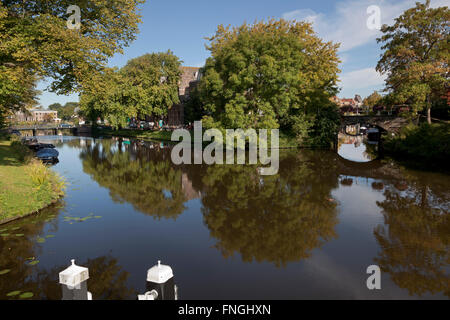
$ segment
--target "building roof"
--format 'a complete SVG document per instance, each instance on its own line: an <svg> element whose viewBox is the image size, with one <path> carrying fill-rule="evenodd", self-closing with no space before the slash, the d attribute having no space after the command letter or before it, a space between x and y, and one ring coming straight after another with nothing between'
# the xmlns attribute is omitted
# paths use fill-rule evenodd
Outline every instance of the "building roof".
<svg viewBox="0 0 450 320"><path fill-rule="evenodd" d="M182 72L179 88L179 94L180 96L184 96L185 94L189 94L189 89L192 85L194 83L199 80L199 72L200 68L198 67L193 67L181 66L180 68Z"/></svg>

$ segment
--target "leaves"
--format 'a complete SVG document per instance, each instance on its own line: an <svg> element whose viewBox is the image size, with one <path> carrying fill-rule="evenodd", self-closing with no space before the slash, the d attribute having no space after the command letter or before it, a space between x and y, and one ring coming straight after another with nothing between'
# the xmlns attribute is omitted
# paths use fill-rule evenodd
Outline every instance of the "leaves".
<svg viewBox="0 0 450 320"><path fill-rule="evenodd" d="M6 296L11 297L19 295L21 292L20 290L16 291L13 291L8 293Z"/></svg>
<svg viewBox="0 0 450 320"><path fill-rule="evenodd" d="M37 260L34 260L28 263L29 266L33 266L39 263L41 261Z"/></svg>
<svg viewBox="0 0 450 320"><path fill-rule="evenodd" d="M46 241L45 238L39 237L37 237L36 241L39 243L44 243Z"/></svg>
<svg viewBox="0 0 450 320"><path fill-rule="evenodd" d="M82 20L81 30L68 30L66 24L67 15L66 10L73 3L65 0L50 3L40 0L38 1L22 1L19 6L15 1L3 1L0 7L0 72L0 119L8 111L35 104L37 92L35 89L38 79L45 77L54 79L48 89L59 94L68 94L75 90L80 90L85 82L105 67L107 59L120 52L133 41L138 30L138 23L141 21L137 6L145 0L115 0L111 1L97 0L76 3L81 8Z"/></svg>
<svg viewBox="0 0 450 320"><path fill-rule="evenodd" d="M425 3L416 2L416 6L405 11L402 15L395 19L395 23L391 26L384 25L381 30L383 34L377 41L383 43L382 49L385 50L377 66L377 71L387 75L386 84L386 90L392 96L390 100L397 104L408 104L411 108L412 114L416 115L418 111L430 109L433 102L441 100L442 96L447 94L449 67L448 62L450 58L449 54L450 36L448 32L450 25L450 11L449 7L430 8L430 0Z"/></svg>
<svg viewBox="0 0 450 320"><path fill-rule="evenodd" d="M330 98L337 92L338 70L337 44L322 41L313 31L310 23L271 19L267 22L263 21L250 25L246 24L231 29L219 26L208 47L212 55L207 61L199 84L193 95L193 99L202 105L204 127L209 128L275 129L280 128L299 135L298 127L306 128L309 121L313 126L321 108L331 108ZM294 118L304 123L300 125L295 125ZM313 133L306 130L308 135ZM336 106L334 110L337 115Z"/></svg>
<svg viewBox="0 0 450 320"><path fill-rule="evenodd" d="M89 87L83 93L80 98L80 104L83 112L93 119L100 117L108 120L111 125L116 128L126 125L127 119L141 115L154 115L161 116L166 115L170 107L179 102L178 91L178 85L181 73L180 69L181 61L169 50L168 52L147 54L131 60L121 69L105 69L103 73L94 79Z"/></svg>
<svg viewBox="0 0 450 320"><path fill-rule="evenodd" d="M12 270L8 269L3 269L5 270L0 270L0 275L3 275L8 273Z"/></svg>
<svg viewBox="0 0 450 320"><path fill-rule="evenodd" d="M31 292L24 292L26 293L22 293L19 297L21 299L25 299L33 297L35 295Z"/></svg>

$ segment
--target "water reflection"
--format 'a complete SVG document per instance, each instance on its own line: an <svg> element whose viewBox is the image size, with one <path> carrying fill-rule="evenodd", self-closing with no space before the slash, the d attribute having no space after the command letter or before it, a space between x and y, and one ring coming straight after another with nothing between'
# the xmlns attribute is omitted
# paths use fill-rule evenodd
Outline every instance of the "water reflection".
<svg viewBox="0 0 450 320"><path fill-rule="evenodd" d="M394 185L388 185L384 192L385 200L377 203L382 209L382 213L384 217L384 224L377 227L374 231L375 236L381 248L381 252L375 260L384 272L389 273L392 279L399 287L407 289L410 295L422 295L426 293L443 293L450 298L450 275L449 271L450 259L450 217L448 209L450 202L447 194L431 189L424 180L415 181L410 178L409 187L405 189L405 184Z"/></svg>
<svg viewBox="0 0 450 320"><path fill-rule="evenodd" d="M338 138L338 154L345 159L357 162L368 162L376 159L378 156L377 144L372 144L367 141L367 136L361 135L350 135L339 133Z"/></svg>
<svg viewBox="0 0 450 320"><path fill-rule="evenodd" d="M0 277L0 299L8 298L9 293L16 291L33 293L33 299L48 299L59 300L62 296L58 276L59 272L66 268L66 265L59 265L49 269L41 267L42 261L37 260L42 253L45 241L58 241L57 237L53 240L49 235L54 235L58 230L57 216L61 213L65 203L60 202L44 210L37 215L22 219L15 223L0 226L0 229L6 229L10 232L8 237L0 237L0 269L8 269L12 271ZM89 290L96 299L128 299L136 297L136 292L127 286L128 273L118 264L118 260L110 255L80 261L80 264L89 268L90 278L88 285ZM17 299L21 295L9 296L10 299ZM15 236L21 234L25 236Z"/></svg>
<svg viewBox="0 0 450 320"><path fill-rule="evenodd" d="M96 143L86 145L80 154L82 160L84 172L88 174L103 187L107 187L113 200L119 202L129 202L138 210L158 218L171 218L175 219L185 210L184 203L186 199L182 186L182 173L171 165L170 158L170 149L154 152L149 148L137 148L135 143L131 148L126 149L119 143L117 149L112 148L113 140L101 140Z"/></svg>
<svg viewBox="0 0 450 320"><path fill-rule="evenodd" d="M281 160L279 175L260 177L256 167L230 166L216 166L208 168L203 180L204 186L202 202L203 206L204 221L213 237L218 240L216 246L226 258L238 252L245 262L271 262L278 266L308 258L313 250L336 236L335 227L337 220L336 204L329 193L337 186L337 176L333 167L328 165L327 170L315 170L323 164L321 157L315 157L313 153L305 153L301 157L289 156Z"/></svg>

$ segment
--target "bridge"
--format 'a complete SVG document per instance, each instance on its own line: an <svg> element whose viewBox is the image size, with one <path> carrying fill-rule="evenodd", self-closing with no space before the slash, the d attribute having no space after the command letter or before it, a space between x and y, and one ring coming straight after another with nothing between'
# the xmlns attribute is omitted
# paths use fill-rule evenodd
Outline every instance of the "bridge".
<svg viewBox="0 0 450 320"><path fill-rule="evenodd" d="M394 133L398 133L402 127L408 124L408 120L404 118L396 116L371 116L362 115L358 116L341 116L341 123L343 127L355 125L360 124L367 124L375 126L381 129L386 132Z"/></svg>

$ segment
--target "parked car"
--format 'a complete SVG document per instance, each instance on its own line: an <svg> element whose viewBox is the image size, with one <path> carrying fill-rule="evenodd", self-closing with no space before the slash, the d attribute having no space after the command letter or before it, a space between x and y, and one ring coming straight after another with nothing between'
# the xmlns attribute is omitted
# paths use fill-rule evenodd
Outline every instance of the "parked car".
<svg viewBox="0 0 450 320"><path fill-rule="evenodd" d="M64 128L68 128L73 127L69 124L66 124L64 123L59 125L61 126L59 127Z"/></svg>

